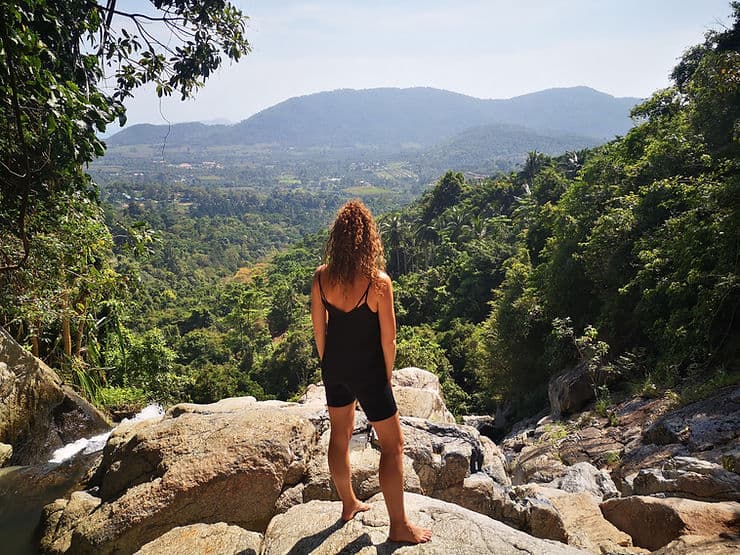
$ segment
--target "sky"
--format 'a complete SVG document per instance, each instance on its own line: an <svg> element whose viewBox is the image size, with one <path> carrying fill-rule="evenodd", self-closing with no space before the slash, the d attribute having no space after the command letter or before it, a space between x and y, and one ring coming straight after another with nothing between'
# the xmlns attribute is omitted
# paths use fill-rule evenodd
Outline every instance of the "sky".
<svg viewBox="0 0 740 555"><path fill-rule="evenodd" d="M177 96L159 101L151 87L141 88L127 104L128 124L225 120L237 122L291 97L344 88L404 87L429 86L482 98L508 98L549 88L585 85L617 97L644 97L670 84L669 74L685 49L702 41L707 30L730 25L729 0L396 0L328 0L299 2L292 0L231 0L249 17L247 35L253 50L237 64L225 62L193 99L182 102ZM121 0L120 9L131 9L144 0Z"/></svg>

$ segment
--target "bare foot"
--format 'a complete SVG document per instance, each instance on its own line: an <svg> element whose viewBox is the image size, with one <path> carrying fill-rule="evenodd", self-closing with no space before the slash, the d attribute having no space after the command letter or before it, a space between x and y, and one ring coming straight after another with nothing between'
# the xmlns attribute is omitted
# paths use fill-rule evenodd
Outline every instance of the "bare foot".
<svg viewBox="0 0 740 555"><path fill-rule="evenodd" d="M414 543L412 544L425 543L431 540L432 534L432 530L416 526L406 522L401 525L394 527L392 526L389 533L389 540L395 542Z"/></svg>
<svg viewBox="0 0 740 555"><path fill-rule="evenodd" d="M349 507L343 507L342 516L342 520L346 522L352 520L357 513L367 511L370 509L370 506L366 504L359 501L357 501Z"/></svg>

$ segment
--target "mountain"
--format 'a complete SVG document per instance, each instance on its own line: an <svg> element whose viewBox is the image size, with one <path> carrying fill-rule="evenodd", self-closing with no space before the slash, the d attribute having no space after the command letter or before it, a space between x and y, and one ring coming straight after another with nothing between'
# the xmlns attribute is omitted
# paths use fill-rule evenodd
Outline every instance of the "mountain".
<svg viewBox="0 0 740 555"><path fill-rule="evenodd" d="M201 123L188 123L169 126L145 124L131 126L112 136L108 141L110 146L161 143L166 140L168 145L212 146L231 145L272 144L288 147L361 147L366 146L393 149L405 146L421 148L428 147L449 139L469 128L492 124L506 124L524 127L551 135L564 134L584 136L603 141L625 133L632 126L628 110L641 100L637 98L619 98L585 87L549 89L504 100L484 100L448 91L430 88L383 88L359 90L344 89L291 98L234 125L205 125Z"/></svg>
<svg viewBox="0 0 740 555"><path fill-rule="evenodd" d="M425 150L420 157L423 166L438 168L454 168L461 170L489 173L497 169L507 168L523 161L527 152L534 150L546 154L557 155L567 151L577 150L598 145L602 142L594 137L565 133L538 131L521 126L506 124L491 124L467 129L450 139Z"/></svg>

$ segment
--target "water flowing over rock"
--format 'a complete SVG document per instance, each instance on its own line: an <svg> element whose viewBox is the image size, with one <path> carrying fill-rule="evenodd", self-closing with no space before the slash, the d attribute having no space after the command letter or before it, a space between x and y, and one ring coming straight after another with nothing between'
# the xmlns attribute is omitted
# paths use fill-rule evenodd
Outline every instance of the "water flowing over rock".
<svg viewBox="0 0 740 555"><path fill-rule="evenodd" d="M24 350L4 329L0 328L0 442L11 445L13 449L11 457L5 461L17 465L44 463L54 450L80 438L94 435L110 428L109 422L101 413L67 386L63 385L58 375L43 362Z"/></svg>
<svg viewBox="0 0 740 555"><path fill-rule="evenodd" d="M409 518L421 525L432 529L433 537L430 543L410 546L387 541L389 523L385 505L380 495L369 499L370 511L358 514L355 519L345 524L336 518L342 508L339 502L315 501L294 507L284 514L275 517L266 531L262 549L264 555L311 553L317 555L343 553L384 554L392 553L447 554L453 553L462 554L573 554L586 552L555 542L534 538L492 519L450 503L414 494L406 494L405 499Z"/></svg>

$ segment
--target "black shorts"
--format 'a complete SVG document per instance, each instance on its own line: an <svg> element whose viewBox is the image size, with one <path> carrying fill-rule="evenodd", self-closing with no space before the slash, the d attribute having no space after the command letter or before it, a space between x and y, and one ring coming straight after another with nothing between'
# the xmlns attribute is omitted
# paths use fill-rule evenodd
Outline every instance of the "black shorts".
<svg viewBox="0 0 740 555"><path fill-rule="evenodd" d="M397 412L397 406L392 391L391 385L387 381L383 384L371 385L358 387L354 390L342 383L324 383L325 387L327 403L328 407L343 407L358 400L369 422L376 422L391 417Z"/></svg>

